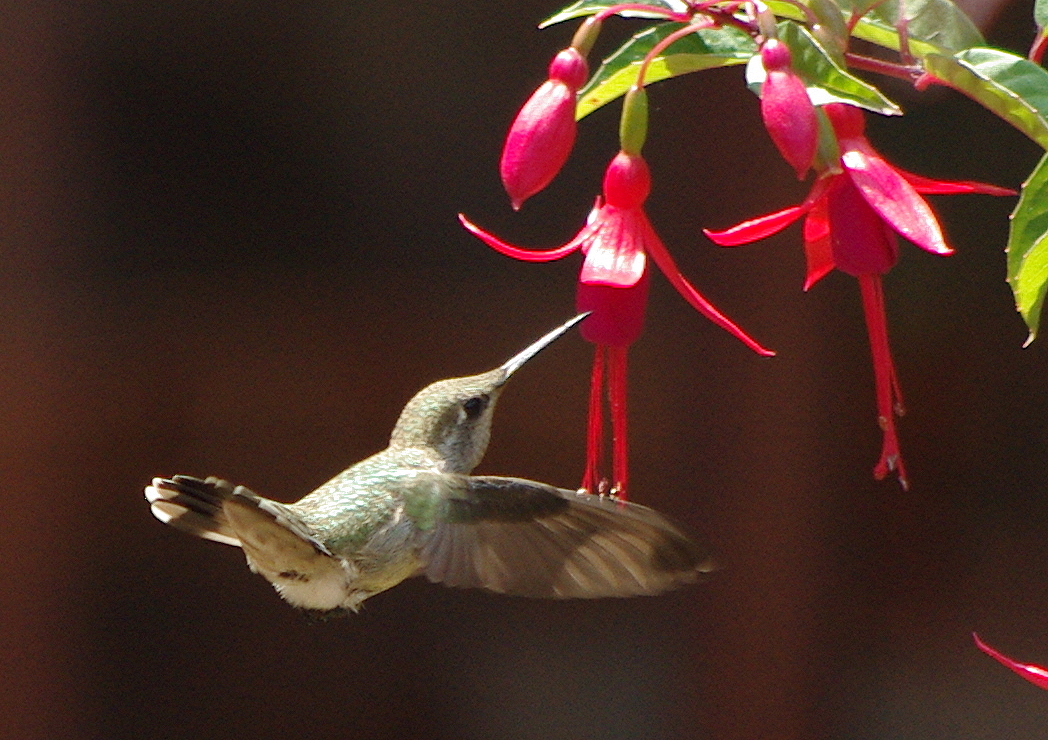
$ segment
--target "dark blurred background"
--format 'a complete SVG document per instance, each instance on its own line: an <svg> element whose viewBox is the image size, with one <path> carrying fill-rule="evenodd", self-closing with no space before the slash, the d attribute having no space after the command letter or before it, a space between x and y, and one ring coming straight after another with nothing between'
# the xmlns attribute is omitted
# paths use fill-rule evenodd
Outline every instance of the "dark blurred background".
<svg viewBox="0 0 1048 740"><path fill-rule="evenodd" d="M246 569L240 552L183 536L152 519L141 490L155 474L221 475L288 502L383 446L403 402L430 380L489 369L571 314L578 258L531 266L498 255L460 230L458 210L513 240L551 247L578 229L615 147L616 105L584 122L576 155L554 186L513 215L496 178L505 127L573 29L533 27L557 5L545 2L376 4L334 0L197 2L24 0L5 4L0 51L0 738L500 738L921 739L1048 738L1048 697L973 649L971 631L1020 659L1048 664L1048 344L1020 349L1026 335L1003 277L1009 200L970 195L934 199L958 253L940 260L907 245L886 284L894 351L909 410L900 427L912 491L870 477L879 449L869 354L855 280L836 273L805 296L799 229L740 250L718 250L699 233L798 201L806 191L772 149L737 67L652 87L650 215L687 276L779 357L764 361L690 310L661 277L654 278L648 330L631 352L632 497L686 522L710 541L725 567L705 584L658 598L549 604L409 582L370 600L359 616L312 627ZM501 402L491 449L480 470L575 486L581 474L590 347L568 338L517 377ZM870 122L871 139L898 164L929 175L1018 185L1040 155L1035 145L958 95L940 90L920 98L894 87L909 116ZM1023 51L1033 36L1029 3L986 14L990 41ZM609 21L598 55L633 26Z"/></svg>

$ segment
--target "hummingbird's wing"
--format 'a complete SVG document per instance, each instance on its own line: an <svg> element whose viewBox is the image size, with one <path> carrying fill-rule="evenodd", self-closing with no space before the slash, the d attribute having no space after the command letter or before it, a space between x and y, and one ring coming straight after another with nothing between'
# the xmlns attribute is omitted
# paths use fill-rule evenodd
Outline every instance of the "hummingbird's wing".
<svg viewBox="0 0 1048 740"><path fill-rule="evenodd" d="M665 517L643 506L606 497L564 490L525 479L461 476L462 485L446 501L446 509L433 528L420 534L420 555L427 578L450 586L479 587L505 594L550 598L589 598L656 594L696 580L699 574L713 569L709 555Z"/></svg>

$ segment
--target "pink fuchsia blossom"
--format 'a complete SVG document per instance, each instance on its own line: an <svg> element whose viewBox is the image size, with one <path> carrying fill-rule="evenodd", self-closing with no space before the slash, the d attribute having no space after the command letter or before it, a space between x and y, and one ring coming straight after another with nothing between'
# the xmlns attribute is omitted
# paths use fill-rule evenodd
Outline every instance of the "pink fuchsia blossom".
<svg viewBox="0 0 1048 740"><path fill-rule="evenodd" d="M550 250L534 250L511 245L477 226L460 214L459 218L466 229L500 253L522 261L543 262L559 259L578 250L586 256L579 279L580 284L628 288L637 284L647 269L647 258L651 258L684 299L702 314L762 356L772 356L773 352L763 347L717 309L683 276L647 218L643 205L650 190L650 172L641 155L619 152L606 169L603 186L604 200L599 199L585 226L566 244ZM594 341L603 341L597 326L604 325L599 316L592 316L584 322Z"/></svg>
<svg viewBox="0 0 1048 740"><path fill-rule="evenodd" d="M1032 664L1020 663L1002 654L982 641L974 632L973 637L976 645L979 649L1030 682L1042 689L1048 689L1048 669Z"/></svg>
<svg viewBox="0 0 1048 740"><path fill-rule="evenodd" d="M510 128L504 145L500 163L500 174L506 191L515 210L519 209L525 200L544 189L560 171L571 152L576 136L576 121L575 116L576 94L588 77L588 64L577 48L570 47L558 53L549 66L549 78L532 95L518 113Z"/></svg>
<svg viewBox="0 0 1048 740"><path fill-rule="evenodd" d="M682 274L648 220L643 207L652 185L648 167L641 154L620 151L607 167L603 183L603 199L599 198L584 227L564 246L548 250L533 250L510 245L459 215L464 227L498 252L522 261L543 262L559 259L578 250L585 254L577 285L577 308L592 313L581 325L582 336L596 345L591 391L586 473L583 479L583 489L604 491L606 487L598 472L603 434L602 407L603 380L606 373L612 414L613 474L610 490L623 497L627 486L626 411L625 401L626 349L642 332L648 290L650 258L690 305L762 356L773 355L713 306Z"/></svg>
<svg viewBox="0 0 1048 740"><path fill-rule="evenodd" d="M772 235L804 216L804 245L807 261L806 290L835 268L859 279L874 366L879 426L883 433L882 453L873 471L878 480L894 470L904 490L908 485L893 419L903 413L902 399L888 340L881 276L896 263L898 251L896 235L901 235L929 253L941 255L951 254L935 215L921 194L983 193L993 195L1013 195L1013 190L972 182L933 181L890 165L876 152L865 137L863 112L856 108L838 103L823 107L834 129L840 154L839 161L827 164L802 204L738 224L723 231L704 231L709 238L721 246L738 246Z"/></svg>
<svg viewBox="0 0 1048 740"><path fill-rule="evenodd" d="M787 45L773 38L766 41L760 51L761 61L767 75L761 87L761 114L766 129L782 156L796 171L798 179L803 179L814 159L818 141L818 122L815 109L808 95L805 83L792 68L790 51Z"/></svg>

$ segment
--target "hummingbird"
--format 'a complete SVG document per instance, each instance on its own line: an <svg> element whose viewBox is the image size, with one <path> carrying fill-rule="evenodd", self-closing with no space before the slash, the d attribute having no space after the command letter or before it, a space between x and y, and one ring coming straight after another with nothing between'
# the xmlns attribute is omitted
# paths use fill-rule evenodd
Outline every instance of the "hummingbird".
<svg viewBox="0 0 1048 740"><path fill-rule="evenodd" d="M437 381L421 390L406 404L396 423L387 448L350 467L295 503L287 504L265 498L244 487L212 476L204 479L183 475L154 479L144 492L157 519L187 533L243 549L250 570L266 578L289 604L317 617L358 611L365 599L416 575L453 587L478 587L502 594L559 599L654 595L696 580L714 567L707 553L676 524L649 508L609 496L567 490L521 478L470 475L488 447L495 405L508 379L527 362L585 318L582 313L553 330L497 368L478 375Z"/></svg>

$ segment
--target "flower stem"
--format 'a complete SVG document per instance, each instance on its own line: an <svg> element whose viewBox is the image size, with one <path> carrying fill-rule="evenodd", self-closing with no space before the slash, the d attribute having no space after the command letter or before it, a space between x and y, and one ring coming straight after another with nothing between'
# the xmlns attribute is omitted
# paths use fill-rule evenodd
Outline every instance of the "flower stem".
<svg viewBox="0 0 1048 740"><path fill-rule="evenodd" d="M920 77L924 70L920 64L902 64L876 59L851 52L845 52L845 58L849 67L908 81L912 81Z"/></svg>
<svg viewBox="0 0 1048 740"><path fill-rule="evenodd" d="M799 11L805 15L807 25L810 27L819 23L819 18L809 6L799 0L786 0Z"/></svg>
<svg viewBox="0 0 1048 740"><path fill-rule="evenodd" d="M882 453L874 469L874 477L879 480L884 478L889 472L894 471L903 490L908 490L909 485L902 459L894 419L904 413L900 389L890 350L889 344L881 275L877 274L863 274L858 276L874 368L878 416L878 423L883 433Z"/></svg>
<svg viewBox="0 0 1048 740"><path fill-rule="evenodd" d="M1042 29L1037 35L1028 54L1028 59L1036 64L1040 65L1046 48L1048 45L1048 29Z"/></svg>
<svg viewBox="0 0 1048 740"><path fill-rule="evenodd" d="M638 71L636 86L643 88L648 68L651 62L656 58L668 47L680 39L702 29L715 25L711 19L706 18L679 29L668 35L654 46L645 56Z"/></svg>

